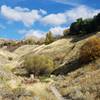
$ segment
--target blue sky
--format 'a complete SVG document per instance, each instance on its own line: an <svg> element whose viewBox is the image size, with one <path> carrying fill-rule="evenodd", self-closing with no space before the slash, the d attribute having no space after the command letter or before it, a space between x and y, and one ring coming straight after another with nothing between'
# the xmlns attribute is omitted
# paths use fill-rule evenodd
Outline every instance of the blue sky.
<svg viewBox="0 0 100 100"><path fill-rule="evenodd" d="M17 39L21 39L25 37L36 36L36 37L40 37L45 36L46 32L51 31L55 35L62 35L63 30L68 27L70 26L70 24L78 18L83 17L83 19L92 17L98 13L100 12L100 0L0 0L0 37L2 38Z"/></svg>

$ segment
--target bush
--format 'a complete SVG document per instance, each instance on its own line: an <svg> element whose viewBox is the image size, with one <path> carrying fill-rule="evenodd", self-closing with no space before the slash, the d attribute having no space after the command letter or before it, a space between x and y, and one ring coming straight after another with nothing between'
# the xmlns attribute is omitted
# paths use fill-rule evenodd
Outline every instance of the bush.
<svg viewBox="0 0 100 100"><path fill-rule="evenodd" d="M31 56L33 55L27 55L29 56L25 57L23 65L25 67L29 74L34 74L35 76L42 75L47 74L45 75L50 74L54 67L54 63L52 59L50 57L42 55L37 55Z"/></svg>
<svg viewBox="0 0 100 100"><path fill-rule="evenodd" d="M83 63L88 63L94 60L95 60L100 57L100 38L96 37L94 38L93 38L89 40L81 47L80 52L80 62Z"/></svg>

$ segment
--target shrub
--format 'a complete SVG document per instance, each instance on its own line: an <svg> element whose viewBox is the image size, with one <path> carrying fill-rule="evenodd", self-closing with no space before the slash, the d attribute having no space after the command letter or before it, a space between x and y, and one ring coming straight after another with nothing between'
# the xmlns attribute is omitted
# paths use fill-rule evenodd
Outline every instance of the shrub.
<svg viewBox="0 0 100 100"><path fill-rule="evenodd" d="M93 38L89 40L81 47L80 52L80 62L83 63L88 63L94 60L95 60L100 57L100 38L96 37L94 38Z"/></svg>
<svg viewBox="0 0 100 100"><path fill-rule="evenodd" d="M42 55L37 55L31 56L33 55L27 55L29 56L25 57L23 65L25 67L29 74L34 74L35 76L47 74L50 74L54 67L54 63L52 59L50 57Z"/></svg>

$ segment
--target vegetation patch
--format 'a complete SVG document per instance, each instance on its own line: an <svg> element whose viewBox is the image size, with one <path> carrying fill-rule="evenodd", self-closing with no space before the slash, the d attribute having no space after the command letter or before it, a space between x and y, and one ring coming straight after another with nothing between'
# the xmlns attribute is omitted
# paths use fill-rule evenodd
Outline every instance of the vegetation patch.
<svg viewBox="0 0 100 100"><path fill-rule="evenodd" d="M29 74L34 74L36 76L40 75L44 75L45 73L45 75L50 74L53 69L54 69L55 65L52 59L53 58L47 57L49 56L39 55L33 55L35 56L31 55L27 55L29 56L26 56L24 60L23 67L25 67Z"/></svg>
<svg viewBox="0 0 100 100"><path fill-rule="evenodd" d="M100 13L96 16L93 17L95 18L87 19L83 20L82 18L78 19L77 20L77 21L71 24L70 29L70 34L77 34L75 35L82 34L87 34L92 33L98 31L100 31Z"/></svg>
<svg viewBox="0 0 100 100"><path fill-rule="evenodd" d="M100 38L96 37L94 38L92 38L89 40L81 47L80 52L80 62L84 64L87 63L91 62L92 61L98 59L96 58L100 58Z"/></svg>
<svg viewBox="0 0 100 100"><path fill-rule="evenodd" d="M46 35L45 44L47 45L53 42L54 42L54 38L52 32L48 32Z"/></svg>

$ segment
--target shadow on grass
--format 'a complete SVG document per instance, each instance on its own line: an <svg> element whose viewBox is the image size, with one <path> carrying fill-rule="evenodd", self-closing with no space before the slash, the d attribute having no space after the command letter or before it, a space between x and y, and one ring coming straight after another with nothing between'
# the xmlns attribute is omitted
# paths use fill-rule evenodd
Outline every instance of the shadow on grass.
<svg viewBox="0 0 100 100"><path fill-rule="evenodd" d="M77 42L81 40L83 40L87 38L96 34L97 33L92 33L88 34L83 35L85 34L83 34L71 35L70 34L65 37L66 38L72 38L72 42L71 40L72 43Z"/></svg>
<svg viewBox="0 0 100 100"><path fill-rule="evenodd" d="M81 68L83 64L80 63L79 59L77 59L75 60L70 62L65 64L65 65L62 66L56 69L51 73L57 75L62 75L67 74L71 72L77 70L75 69Z"/></svg>

